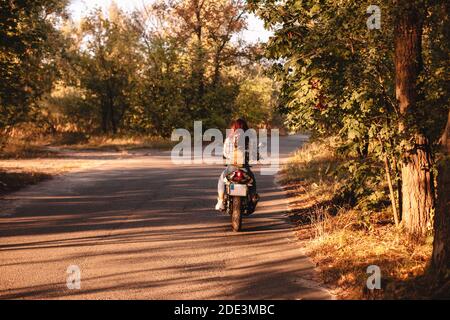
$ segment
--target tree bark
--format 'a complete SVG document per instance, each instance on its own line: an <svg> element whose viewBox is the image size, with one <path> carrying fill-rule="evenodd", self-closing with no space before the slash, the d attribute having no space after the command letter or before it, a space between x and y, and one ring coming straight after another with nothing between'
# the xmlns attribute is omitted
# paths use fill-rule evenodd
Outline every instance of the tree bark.
<svg viewBox="0 0 450 320"><path fill-rule="evenodd" d="M108 110L107 105L105 101L105 98L102 97L101 100L101 112L102 130L104 134L107 134L108 132Z"/></svg>
<svg viewBox="0 0 450 320"><path fill-rule="evenodd" d="M440 145L442 146L443 150L447 155L450 154L450 110L449 110L446 127L440 139Z"/></svg>
<svg viewBox="0 0 450 320"><path fill-rule="evenodd" d="M397 203L393 186L391 172L389 160L383 141L381 137L379 137L379 140L384 154L384 158L385 172L388 185L389 189L391 202L393 213L394 220L396 227L399 227L400 220L397 208Z"/></svg>
<svg viewBox="0 0 450 320"><path fill-rule="evenodd" d="M438 196L437 197L436 209L434 227L435 232L433 245L432 266L438 278L443 281L450 281L450 191L450 157L448 156L439 163L438 168L439 173L437 179L438 182L437 189Z"/></svg>
<svg viewBox="0 0 450 320"><path fill-rule="evenodd" d="M400 178L400 176L401 172L400 172L397 160L395 156L392 157L393 161L393 165L396 178L397 182L397 197L398 203L397 201L398 209L399 220L401 223L402 219L402 211L403 213L402 206L403 205L402 198L403 200L402 191L402 182Z"/></svg>
<svg viewBox="0 0 450 320"><path fill-rule="evenodd" d="M117 126L115 117L114 100L114 99L110 93L109 97L109 101L108 106L109 104L109 109L111 125L112 133L115 135L117 132Z"/></svg>
<svg viewBox="0 0 450 320"><path fill-rule="evenodd" d="M399 227L399 223L400 221L397 209L395 194L393 186L392 181L388 157L386 154L384 157L386 176L386 177L390 193L390 196L392 207L393 212L394 220L396 227Z"/></svg>
<svg viewBox="0 0 450 320"><path fill-rule="evenodd" d="M112 87L109 81L107 83L106 90L107 88L108 105L110 120L109 118L110 121L112 132L115 135L117 132L117 127L115 111L114 99L115 99Z"/></svg>
<svg viewBox="0 0 450 320"><path fill-rule="evenodd" d="M449 113L446 127L440 141L443 151L446 156L438 165L437 190L437 196L435 216L434 227L435 234L434 236L432 262L432 267L439 280L440 280L444 283L450 281L450 191L450 111Z"/></svg>
<svg viewBox="0 0 450 320"><path fill-rule="evenodd" d="M214 69L212 86L213 88L217 88L218 84L219 84L220 76L221 61L220 60L221 50L218 50L215 55L214 58Z"/></svg>
<svg viewBox="0 0 450 320"><path fill-rule="evenodd" d="M194 70L195 76L194 76L198 82L198 103L201 103L205 92L204 73L205 73L204 64L205 61L203 43L203 18L201 13L205 1L198 2L200 1L196 0L194 2L194 9L196 22L195 25L195 32L197 39L197 53L196 51L197 57L196 66L194 66Z"/></svg>
<svg viewBox="0 0 450 320"><path fill-rule="evenodd" d="M431 219L434 206L434 199L433 176L431 170L431 162L429 158L429 152L418 147L415 151L409 151L402 166L402 196L403 222L407 230L412 234L420 236L426 235L430 230L432 223ZM416 137L416 144L420 143L422 137Z"/></svg>
<svg viewBox="0 0 450 320"><path fill-rule="evenodd" d="M401 170L403 195L402 200L403 220L407 231L412 234L421 236L427 233L431 224L431 219L434 203L433 179L431 169L431 157L428 139L419 132L413 132L411 124L421 119L414 119L414 112L419 96L418 78L423 66L422 59L423 10L415 2L403 0L397 3L399 13L396 19L395 38L396 95L403 120L400 125L400 131L410 137L413 145L405 152Z"/></svg>

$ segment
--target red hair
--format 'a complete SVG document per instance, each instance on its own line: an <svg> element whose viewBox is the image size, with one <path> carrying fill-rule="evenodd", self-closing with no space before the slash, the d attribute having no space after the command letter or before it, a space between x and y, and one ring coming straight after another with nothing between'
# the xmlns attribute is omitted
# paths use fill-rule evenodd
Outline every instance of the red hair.
<svg viewBox="0 0 450 320"><path fill-rule="evenodd" d="M232 121L231 126L232 132L234 132L239 129L242 129L244 132L248 130L249 128L247 123L244 119L240 118L236 120L234 120Z"/></svg>

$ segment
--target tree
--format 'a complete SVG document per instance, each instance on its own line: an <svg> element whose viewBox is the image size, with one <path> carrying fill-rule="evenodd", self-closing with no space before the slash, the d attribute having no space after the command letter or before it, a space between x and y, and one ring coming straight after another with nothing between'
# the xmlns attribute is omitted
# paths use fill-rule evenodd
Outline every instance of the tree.
<svg viewBox="0 0 450 320"><path fill-rule="evenodd" d="M447 117L440 115L443 119L447 118L447 122L441 132L441 126L437 126L441 134L440 143L442 152L441 159L438 160L437 174L437 195L435 212L434 217L434 235L432 264L433 272L444 285L441 293L447 292L447 296L450 289L450 192L450 110L447 110ZM448 46L450 42L450 3L445 2L438 6L432 15L432 21L434 26L430 43L433 45L434 59L437 66L434 70L436 75L450 69L450 54ZM446 96L448 100L438 101L442 105L449 106L448 93L450 90L450 78L442 81L441 77L436 77L439 79L434 79L431 91L438 97L442 91L444 99Z"/></svg>
<svg viewBox="0 0 450 320"><path fill-rule="evenodd" d="M0 75L1 79L0 84L0 129L3 133L2 138L6 136L8 131L17 123L28 120L30 110L44 93L49 92L57 75L54 62L56 57L60 54L62 47L58 31L55 27L56 22L64 15L64 11L67 1L47 0L38 0L33 2L18 0L1 0L0 5Z"/></svg>
<svg viewBox="0 0 450 320"><path fill-rule="evenodd" d="M369 195L375 191L369 187L380 183L384 174L390 189L390 197L394 212L402 212L406 229L412 234L423 235L430 231L435 193L432 174L437 143L449 105L448 79L443 75L448 68L448 43L442 35L445 29L442 22L448 19L439 1L382 1L378 3L382 13L382 31L367 30L365 13L371 1L294 1L280 2L251 0L254 10L265 20L266 24L275 28L275 35L269 43L267 51L269 57L276 60L275 69L279 79L283 81L280 109L287 115L288 122L294 129L303 127L322 135L338 135L342 141L339 150L351 158L348 165L351 182L345 187L357 197ZM377 161L384 163L384 173L378 169ZM397 181L397 197L394 191L394 181Z"/></svg>
<svg viewBox="0 0 450 320"><path fill-rule="evenodd" d="M188 58L190 62L191 74L189 82L185 88L186 106L193 119L202 119L206 120L215 114L221 117L232 112L230 106L224 108L217 104L217 94L221 91L237 91L220 82L222 69L227 66L235 64L240 54L240 49L231 43L232 36L245 28L245 3L241 0L228 1L224 0L217 1L207 0L187 0L185 1L176 1L173 6L173 12L179 20L178 35L189 49ZM221 97L226 98L227 95Z"/></svg>
<svg viewBox="0 0 450 320"><path fill-rule="evenodd" d="M422 48L422 42L425 8L416 1L397 1L398 10L397 23L395 27L395 63L396 85L396 97L399 103L400 114L403 118L400 129L402 133L410 129L418 119L414 119L411 115L413 110L417 108L418 101L424 98L420 96L419 77L423 69ZM407 133L407 137L411 137L410 143L403 155L402 167L403 217L406 228L413 234L424 235L431 226L432 211L434 207L434 194L432 170L431 148L430 143L426 136L422 132Z"/></svg>
<svg viewBox="0 0 450 320"><path fill-rule="evenodd" d="M249 53L251 47L240 41L232 41L232 37L245 28L245 6L243 1L184 0L171 2L157 1L134 14L135 27L141 35L141 51L144 57L143 74L138 89L141 93L136 95L136 110L140 115L140 126L145 125L150 131L168 135L174 127L180 126L190 128L195 120L204 120L205 126L226 127L232 113L241 83L250 76L244 74L240 67L245 65L247 60L255 61L255 56Z"/></svg>
<svg viewBox="0 0 450 320"><path fill-rule="evenodd" d="M433 131L433 127L441 128L446 125L444 120L448 110L448 92L444 91L438 105L434 104L429 92L424 87L435 81L436 74L427 75L424 71L424 58L427 54L423 44L425 22L438 13L441 13L443 7L439 3L431 1L395 1L396 8L395 47L396 97L399 103L401 117L400 130L403 137L402 181L403 195L403 213L405 226L410 233L420 235L425 235L431 230L433 213L435 204L435 196L433 170L435 154L434 147L438 141L441 130ZM437 29L443 34L439 24L436 20L433 24L429 24L427 37L433 37L433 31ZM436 55L441 53L442 48L434 48L430 44L428 49ZM435 87L431 90L433 95L439 94L440 89ZM448 81L438 76L444 86L448 85ZM433 61L429 61L429 68L434 70ZM443 13L437 16L448 19Z"/></svg>
<svg viewBox="0 0 450 320"><path fill-rule="evenodd" d="M339 151L346 155L349 160L346 165L350 182L344 186L343 194L348 194L350 202L355 203L367 196L371 196L385 176L389 176L390 184L394 184L398 178L397 170L398 108L394 96L394 79L392 53L392 46L393 33L390 29L391 18L383 16L383 33L377 31L371 32L367 31L365 11L370 2L345 1L337 3L333 1L289 1L285 3L274 3L270 1L256 1L254 9L266 21L267 25L275 27L275 36L270 40L266 51L269 58L275 60L274 71L277 80L282 81L280 109L286 116L288 125L293 129L308 129L321 136L337 135L341 143ZM398 201L392 191L391 200L394 207ZM385 167L375 164L380 160L386 163ZM383 4L382 8L387 12L387 5Z"/></svg>
<svg viewBox="0 0 450 320"><path fill-rule="evenodd" d="M99 106L101 114L101 127L104 133L112 132L114 135L118 130L126 113L130 107L130 96L133 88L136 84L135 76L139 67L139 55L137 48L139 36L133 29L129 18L113 3L110 8L107 16L99 9L95 10L91 15L85 18L81 25L81 30L83 37L86 41L81 43L81 58L78 66L81 72L81 85L90 91Z"/></svg>
<svg viewBox="0 0 450 320"><path fill-rule="evenodd" d="M142 56L142 62L139 80L133 95L133 105L127 121L127 127L133 131L143 132L168 137L174 128L186 127L189 119L188 115L182 113L185 108L185 98L183 91L187 84L190 76L186 61L186 49L184 41L178 35L179 21L169 5L164 2L156 2L134 13L133 18L134 28L139 35L139 50Z"/></svg>
<svg viewBox="0 0 450 320"><path fill-rule="evenodd" d="M50 131L66 130L93 133L100 131L107 133L133 133L157 135L168 137L174 128L191 128L194 120L203 120L205 127L226 127L234 112L243 111L241 102L246 100L244 90L250 87L251 79L261 80L262 68L258 67L258 48L233 37L246 27L245 1L180 0L176 1L157 1L131 14L124 13L113 3L107 13L97 8L78 23L67 21L58 25L65 38L64 59L58 60L55 66L62 74L61 79L53 87L51 94L47 94L41 103L41 111L39 117ZM264 104L273 92L270 86L264 89ZM260 105L252 106L246 102L245 112L249 114ZM267 115L273 110L265 110ZM270 108L270 102L265 107Z"/></svg>
<svg viewBox="0 0 450 320"><path fill-rule="evenodd" d="M434 228L435 232L433 245L432 266L433 270L438 279L447 285L447 291L450 290L450 192L450 154L448 137L442 141L445 157L439 161L438 166L436 211L435 213ZM448 121L444 137L450 133L450 112Z"/></svg>
<svg viewBox="0 0 450 320"><path fill-rule="evenodd" d="M272 121L273 121L276 104L276 94L275 83L270 78L261 76L256 76L246 81L240 86L240 90L236 100L236 107L233 113L234 118L242 117L248 121L253 126L270 127Z"/></svg>

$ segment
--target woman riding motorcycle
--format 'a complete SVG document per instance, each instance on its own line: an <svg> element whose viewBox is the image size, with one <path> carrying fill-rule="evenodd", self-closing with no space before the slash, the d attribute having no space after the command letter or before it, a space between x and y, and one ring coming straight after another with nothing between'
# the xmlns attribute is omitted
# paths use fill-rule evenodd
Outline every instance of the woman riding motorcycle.
<svg viewBox="0 0 450 320"><path fill-rule="evenodd" d="M245 146L245 150L241 150L244 156L242 167L248 174L252 178L253 182L249 189L250 194L255 208L259 197L256 191L256 180L253 173L250 168L249 163L249 154L252 146L249 144L257 142L255 141L251 141L242 135L244 133L249 129L245 120L241 119L239 119L232 121L229 135L224 142L223 155L225 159L232 160L235 156L236 146L240 144L240 139L246 139L241 145ZM229 163L227 167L222 173L218 182L218 200L215 209L219 211L225 211L225 206L224 200L225 198L225 184L224 179L226 175L238 169L237 167Z"/></svg>

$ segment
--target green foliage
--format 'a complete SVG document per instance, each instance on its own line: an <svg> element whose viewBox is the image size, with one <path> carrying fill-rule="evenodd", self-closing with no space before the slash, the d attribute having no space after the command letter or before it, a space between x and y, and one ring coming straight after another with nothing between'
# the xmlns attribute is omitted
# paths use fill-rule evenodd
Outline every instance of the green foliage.
<svg viewBox="0 0 450 320"><path fill-rule="evenodd" d="M274 87L274 82L270 79L266 77L257 76L245 81L240 87L240 91L236 101L236 107L233 113L233 117L243 117L250 123L255 126L262 125L268 126L273 120L274 112L276 105L276 91Z"/></svg>
<svg viewBox="0 0 450 320"><path fill-rule="evenodd" d="M0 67L2 79L0 86L0 130L5 133L20 122L36 123L44 132L55 134L60 132L145 134L169 137L174 128L191 128L194 120L203 120L205 127L225 128L233 116L248 116L252 123L268 125L273 112L274 87L270 80L260 75L265 71L258 64L260 56L258 47L233 38L246 27L246 5L245 1L209 0L201 2L190 0L170 1L156 1L142 9L129 14L122 11L113 3L107 11L95 9L80 21L72 21L64 11L68 1L40 0L30 3L18 0L2 0L0 18Z"/></svg>
<svg viewBox="0 0 450 320"><path fill-rule="evenodd" d="M286 116L288 125L294 129L307 129L320 136L336 135L340 137L339 151L349 159L345 167L350 180L341 194L353 204L358 203L358 199L370 197L376 202L382 197L375 185L385 177L386 170L379 169L386 156L395 181L399 179L398 168L406 142L413 138L415 132L424 133L431 143L436 143L446 121L449 105L448 78L443 71L448 69L449 58L448 15L445 5L437 2L428 2L424 40L425 70L421 78L423 85L422 99L408 119L401 119L395 96L394 43L394 21L397 14L394 3L389 0L376 2L382 13L381 30L368 30L366 10L372 1L291 0L280 2L268 0L252 0L250 6L275 32L266 49L267 57L276 60L272 73L282 84L279 108ZM399 124L406 121L411 122L400 136Z"/></svg>
<svg viewBox="0 0 450 320"><path fill-rule="evenodd" d="M54 62L60 56L61 40L55 26L64 12L67 1L51 0L24 1L18 0L0 0L0 132L7 132L16 124L27 120L29 110L43 94L50 91L53 79L58 75Z"/></svg>
<svg viewBox="0 0 450 320"><path fill-rule="evenodd" d="M332 202L339 205L348 205L352 207L358 207L364 211L379 210L383 208L383 203L386 203L387 195L383 187L383 170L376 163L367 159L365 162L353 160L344 161L340 167L336 170L343 172L338 175L344 177L342 181L340 189L336 192Z"/></svg>
<svg viewBox="0 0 450 320"><path fill-rule="evenodd" d="M78 68L79 72L81 87L87 90L90 94L91 101L95 101L101 116L101 126L103 131L116 133L131 103L131 93L138 80L135 76L140 66L140 56L137 49L139 35L131 26L131 20L112 4L107 18L100 10L94 11L91 15L85 18L80 27L81 36L83 40L80 44L80 52Z"/></svg>
<svg viewBox="0 0 450 320"><path fill-rule="evenodd" d="M45 96L39 104L40 108L33 114L36 121L49 133L54 134L58 132L90 132L91 128L95 128L101 121L100 114L95 106L95 101L91 100L90 95L85 89L73 86L67 86L62 83L57 83L51 93Z"/></svg>

